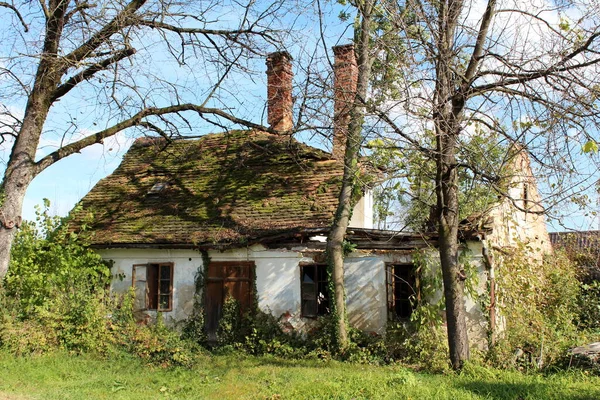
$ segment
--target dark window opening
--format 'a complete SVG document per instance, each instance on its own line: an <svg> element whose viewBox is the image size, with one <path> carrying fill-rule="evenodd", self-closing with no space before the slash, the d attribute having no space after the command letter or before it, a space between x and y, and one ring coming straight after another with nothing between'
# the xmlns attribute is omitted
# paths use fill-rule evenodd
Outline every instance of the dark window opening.
<svg viewBox="0 0 600 400"><path fill-rule="evenodd" d="M412 264L389 264L387 267L388 306L389 319L393 320L404 320L410 318L419 296L418 291L418 283L415 269Z"/></svg>
<svg viewBox="0 0 600 400"><path fill-rule="evenodd" d="M327 265L300 265L301 279L301 316L312 318L324 315L329 314L330 310L329 306L328 283L329 282L327 270Z"/></svg>
<svg viewBox="0 0 600 400"><path fill-rule="evenodd" d="M526 211L526 212L528 211L529 195L529 190L528 185L526 182L523 187L523 207Z"/></svg>

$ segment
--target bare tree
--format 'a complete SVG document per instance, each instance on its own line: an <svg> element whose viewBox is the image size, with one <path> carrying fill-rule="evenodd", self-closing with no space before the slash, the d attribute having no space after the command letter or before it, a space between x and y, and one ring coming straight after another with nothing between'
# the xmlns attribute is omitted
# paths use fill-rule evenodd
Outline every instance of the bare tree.
<svg viewBox="0 0 600 400"><path fill-rule="evenodd" d="M235 72L250 75L253 56L263 58L266 48L280 47L279 31L274 26L285 12L283 1L267 2L213 1L175 2L159 0L102 0L98 2L71 0L42 0L38 2L0 2L0 15L6 22L0 32L0 137L3 144L12 146L0 188L3 197L0 210L0 279L6 275L15 228L20 225L23 200L28 186L37 175L57 161L125 130L153 131L165 137L176 137L193 131L196 122L204 120L216 124L235 124L270 131L242 115L241 100L235 108L235 85L226 85L227 80ZM59 143L58 148L49 154L38 154L43 137L51 137Z"/></svg>
<svg viewBox="0 0 600 400"><path fill-rule="evenodd" d="M402 71L387 88L388 99L371 108L394 133L397 145L416 148L435 161L435 220L439 236L439 250L443 276L450 357L453 367L459 369L469 357L469 347L465 322L464 277L458 257L459 249L458 231L460 210L458 173L461 168L474 168L476 173L477 166L461 164L457 156L474 129L482 129L505 142L505 148L516 142L529 151L539 167L550 167L557 171L573 173L582 161L573 153L595 149L600 118L598 99L600 51L600 16L597 1L564 2L542 1L535 4L516 0L488 0L483 4L467 0L417 1L385 2L385 8L396 27L397 40L386 51L402 55L400 63L394 65ZM426 132L433 134L435 146L429 146L424 138ZM571 192L561 185L560 196L564 197ZM493 186L496 179L490 177L489 182Z"/></svg>

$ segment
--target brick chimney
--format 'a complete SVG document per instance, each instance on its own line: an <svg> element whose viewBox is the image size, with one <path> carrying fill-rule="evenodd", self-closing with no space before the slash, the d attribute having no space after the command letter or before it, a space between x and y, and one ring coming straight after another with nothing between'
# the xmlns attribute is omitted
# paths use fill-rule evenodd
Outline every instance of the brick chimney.
<svg viewBox="0 0 600 400"><path fill-rule="evenodd" d="M348 44L333 47L334 57L334 118L332 154L337 160L342 160L344 157L351 108L356 94L358 77L358 68L353 44Z"/></svg>
<svg viewBox="0 0 600 400"><path fill-rule="evenodd" d="M268 116L267 121L271 128L280 131L289 131L293 128L292 109L292 78L293 76L291 63L292 58L288 52L282 51L269 54L266 61L267 69L267 110Z"/></svg>

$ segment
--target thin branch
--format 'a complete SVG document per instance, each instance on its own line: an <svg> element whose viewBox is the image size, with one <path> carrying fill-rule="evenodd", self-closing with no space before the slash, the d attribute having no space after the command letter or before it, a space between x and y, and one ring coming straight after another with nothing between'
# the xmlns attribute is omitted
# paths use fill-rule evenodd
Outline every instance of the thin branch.
<svg viewBox="0 0 600 400"><path fill-rule="evenodd" d="M4 2L0 2L0 7L8 8L9 9L13 11L17 16L24 28L24 31L28 33L29 29L18 9L14 6L8 3Z"/></svg>
<svg viewBox="0 0 600 400"><path fill-rule="evenodd" d="M565 56L558 62L545 69L523 74L513 74L498 72L497 75L504 76L513 78L473 87L467 92L466 96L469 97L488 91L513 85L522 84L545 77L555 75L561 72L576 70L600 63L600 58L595 58L589 61L575 64L567 65L567 62L573 59L578 55L587 51L593 42L600 37L600 32L591 35L585 43L577 49Z"/></svg>
<svg viewBox="0 0 600 400"><path fill-rule="evenodd" d="M92 65L86 69L73 76L63 84L56 88L51 98L52 103L66 94L78 84L90 78L98 72L106 69L113 64L115 64L124 59L131 56L137 52L134 48L129 47L118 51L111 57L110 57Z"/></svg>
<svg viewBox="0 0 600 400"><path fill-rule="evenodd" d="M476 70L480 63L483 52L483 47L487 37L490 24L494 14L494 9L496 5L496 0L490 0L487 5L486 10L482 18L480 29L478 33L474 49L469 61L467 69L464 76L464 91L470 85Z"/></svg>
<svg viewBox="0 0 600 400"><path fill-rule="evenodd" d="M87 57L110 38L114 34L131 25L137 22L133 17L138 10L146 3L146 0L132 0L118 15L105 25L88 40L70 53L62 58L66 62L67 66L73 65Z"/></svg>

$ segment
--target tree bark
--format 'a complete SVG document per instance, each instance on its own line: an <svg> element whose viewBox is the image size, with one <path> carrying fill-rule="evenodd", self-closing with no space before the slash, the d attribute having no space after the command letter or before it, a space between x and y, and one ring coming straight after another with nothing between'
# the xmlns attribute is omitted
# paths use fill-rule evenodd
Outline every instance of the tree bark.
<svg viewBox="0 0 600 400"><path fill-rule="evenodd" d="M27 188L39 171L35 162L35 156L40 137L49 108L46 104L47 96L51 90L47 88L34 91L35 95L31 96L28 103L22 125L13 147L7 166L1 188L4 198L0 208L0 281L4 278L8 270L10 258L10 251L14 237L21 221L22 207ZM49 83L39 82L41 87Z"/></svg>
<svg viewBox="0 0 600 400"><path fill-rule="evenodd" d="M358 67L358 73L357 92L350 112L351 116L348 128L348 133L344 157L344 171L337 210L328 240L327 246L328 260L331 267L334 287L335 312L338 346L340 351L344 350L348 343L344 280L344 251L343 247L347 228L349 224L354 203L353 197L358 169L358 160L362 135L361 135L365 110L364 101L366 99L371 65L369 50L369 42L372 2L360 3L358 8L361 16L361 27L355 47Z"/></svg>
<svg viewBox="0 0 600 400"><path fill-rule="evenodd" d="M441 143L437 177L437 191L439 246L439 252L443 278L446 311L447 331L451 365L456 370L461 369L465 361L469 359L469 346L465 315L464 284L465 277L459 262L458 227L458 182L454 152L455 146L455 137L451 135L439 138Z"/></svg>
<svg viewBox="0 0 600 400"><path fill-rule="evenodd" d="M43 108L43 102L39 101L37 97L32 96L27 108L21 129L12 150L0 191L3 192L4 198L0 208L0 281L4 278L8 270L10 258L10 251L14 237L21 221L22 207L27 188L37 173L35 161L35 155L44 120L48 110Z"/></svg>

